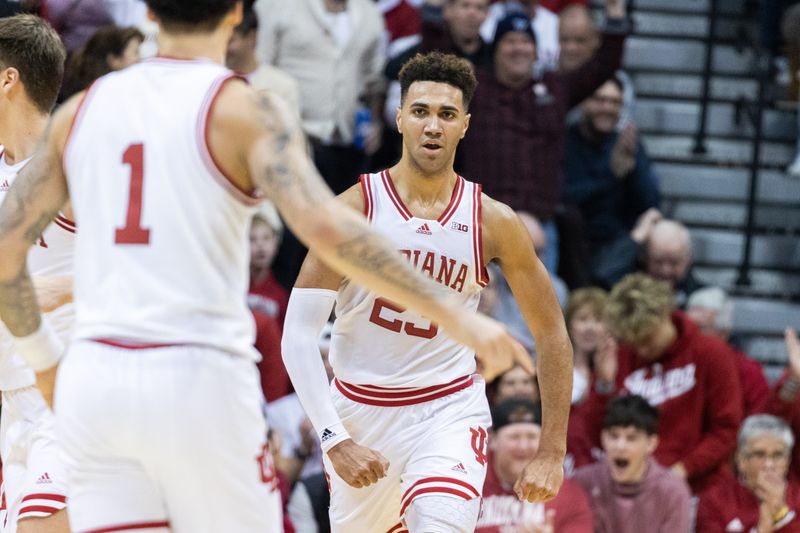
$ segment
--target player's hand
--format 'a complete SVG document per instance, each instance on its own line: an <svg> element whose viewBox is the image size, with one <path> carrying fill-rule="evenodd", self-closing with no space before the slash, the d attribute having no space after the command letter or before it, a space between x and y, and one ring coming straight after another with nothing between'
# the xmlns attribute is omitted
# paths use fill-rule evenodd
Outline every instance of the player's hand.
<svg viewBox="0 0 800 533"><path fill-rule="evenodd" d="M375 483L380 479L386 476L389 466L389 462L382 454L369 448L358 445L351 438L334 445L327 453L335 471L346 483L355 488L366 487Z"/></svg>
<svg viewBox="0 0 800 533"><path fill-rule="evenodd" d="M481 373L486 381L490 382L516 364L533 376L536 372L531 357L522 345L498 322L481 314L464 315L455 328L446 328L455 338L474 349L479 360L481 369Z"/></svg>
<svg viewBox="0 0 800 533"><path fill-rule="evenodd" d="M52 311L72 301L72 277L34 277L33 282L36 295L41 311L45 313Z"/></svg>
<svg viewBox="0 0 800 533"><path fill-rule="evenodd" d="M514 486L514 490L520 500L530 502L542 502L551 500L557 495L563 482L564 476L563 462L565 457L560 454L538 454L524 469Z"/></svg>
<svg viewBox="0 0 800 533"><path fill-rule="evenodd" d="M58 365L55 365L49 369L36 373L36 385L46 402L49 408L53 408L54 389Z"/></svg>

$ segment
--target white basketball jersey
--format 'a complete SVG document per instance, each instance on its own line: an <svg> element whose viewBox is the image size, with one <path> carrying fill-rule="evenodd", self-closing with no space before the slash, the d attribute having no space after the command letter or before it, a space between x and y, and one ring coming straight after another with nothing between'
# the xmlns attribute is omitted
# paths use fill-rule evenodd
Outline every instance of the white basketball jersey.
<svg viewBox="0 0 800 533"><path fill-rule="evenodd" d="M413 312L409 312L363 288L346 280L338 292L335 321L331 339L330 362L338 379L344 382L389 387L421 387L446 383L475 372L474 352L451 338L429 320ZM376 230L391 241L416 269L451 289L458 297L465 310L477 309L481 289L489 282L482 255L480 186L458 177L450 203L438 219L431 220L414 217L397 194L388 171L362 176L361 183L365 201L365 213Z"/></svg>
<svg viewBox="0 0 800 533"><path fill-rule="evenodd" d="M45 231L37 243L31 247L27 259L29 273L33 276L51 277L72 276L75 233L75 224L60 213L53 222ZM10 334L5 327L0 324L0 390L8 391L35 384L34 374L15 351L13 341ZM74 311L72 304L67 304L48 314L48 319L54 329L64 341L68 338L73 324ZM20 171L28 159L11 165L7 163L3 149L0 146L0 204Z"/></svg>
<svg viewBox="0 0 800 533"><path fill-rule="evenodd" d="M212 61L154 58L103 77L92 85L78 111L65 149L64 163L76 220L81 229L76 242L75 298L77 317L75 338L147 345L204 345L255 359L253 318L246 306L249 254L248 227L259 197L238 190L216 165L207 145L207 119L215 99L224 83L235 76L228 70Z"/></svg>

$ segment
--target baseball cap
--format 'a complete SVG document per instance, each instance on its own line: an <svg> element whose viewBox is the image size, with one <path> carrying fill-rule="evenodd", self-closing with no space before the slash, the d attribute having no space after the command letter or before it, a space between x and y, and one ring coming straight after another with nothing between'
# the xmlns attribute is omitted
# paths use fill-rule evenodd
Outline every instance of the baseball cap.
<svg viewBox="0 0 800 533"><path fill-rule="evenodd" d="M528 423L541 425L541 408L540 404L524 399L516 399L512 398L504 401L491 409L492 423L493 430L496 431L505 426L518 423Z"/></svg>

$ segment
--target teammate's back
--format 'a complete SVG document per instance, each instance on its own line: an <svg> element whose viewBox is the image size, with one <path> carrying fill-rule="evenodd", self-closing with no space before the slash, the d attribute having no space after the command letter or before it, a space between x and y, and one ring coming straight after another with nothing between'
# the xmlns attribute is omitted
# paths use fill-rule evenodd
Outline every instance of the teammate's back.
<svg viewBox="0 0 800 533"><path fill-rule="evenodd" d="M76 116L64 150L64 165L78 225L82 228L77 240L75 286L78 322L75 336L80 339L107 339L162 344L201 344L252 355L252 324L245 304L248 246L246 230L256 199L237 190L216 165L206 143L208 114L219 90L233 74L213 61L157 58L99 79L88 92Z"/></svg>

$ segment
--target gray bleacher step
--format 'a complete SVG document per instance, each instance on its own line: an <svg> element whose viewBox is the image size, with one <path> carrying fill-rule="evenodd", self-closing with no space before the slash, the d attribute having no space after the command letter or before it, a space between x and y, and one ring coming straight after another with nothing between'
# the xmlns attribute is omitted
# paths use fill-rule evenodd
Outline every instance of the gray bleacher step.
<svg viewBox="0 0 800 533"><path fill-rule="evenodd" d="M665 200L663 210L668 217L683 221L686 225L707 226L720 226L743 231L747 223L747 205L739 203L724 203L690 200ZM800 209L793 206L756 206L755 219L756 227L762 229L777 230L783 232L797 233L800 229Z"/></svg>
<svg viewBox="0 0 800 533"><path fill-rule="evenodd" d="M788 325L800 330L800 305L784 302L753 298L734 297L735 310L733 318L733 325L734 331L745 334L765 334L780 335Z"/></svg>
<svg viewBox="0 0 800 533"><path fill-rule="evenodd" d="M795 297L800 296L800 273L789 273L763 269L751 269L749 273L750 284L745 290L752 295L766 295L786 297ZM698 265L693 268L694 275L704 284L722 287L731 294L742 289L737 287L738 269L734 267L711 267Z"/></svg>
<svg viewBox="0 0 800 533"><path fill-rule="evenodd" d="M699 99L702 93L703 87L702 75L696 74L667 74L643 72L637 72L632 74L637 94L658 97L688 98ZM712 99L734 101L743 96L753 99L757 97L758 85L754 79L739 77L735 78L714 76L711 81L710 94Z"/></svg>
<svg viewBox="0 0 800 533"><path fill-rule="evenodd" d="M680 102L648 98L640 98L636 100L635 115L635 122L642 130L657 131L669 134L685 134L692 135L697 131L703 106L695 102ZM736 123L736 109L733 103L711 103L707 110L707 131L709 135L752 137L755 131L749 120L741 119L739 124ZM794 141L798 134L797 119L793 113L768 109L763 116L763 138L771 140Z"/></svg>
<svg viewBox="0 0 800 533"><path fill-rule="evenodd" d="M739 266L743 255L744 235L739 231L712 229L703 229L693 228L691 232L695 261L708 265L725 266ZM753 238L751 252L753 268L800 269L800 240L796 237L780 235L758 235Z"/></svg>
<svg viewBox="0 0 800 533"><path fill-rule="evenodd" d="M742 340L742 351L752 358L761 362L777 366L783 368L788 359L787 352L784 339L778 335L771 335L767 336L749 337Z"/></svg>
<svg viewBox="0 0 800 533"><path fill-rule="evenodd" d="M705 47L702 42L689 40L681 41L633 36L627 39L623 66L627 70L635 70L639 68L650 70L675 71L685 73L700 73L703 69L705 54ZM714 72L733 74L748 74L752 71L753 59L753 54L751 50L746 50L740 53L732 45L718 45L714 47L713 62Z"/></svg>
<svg viewBox="0 0 800 533"><path fill-rule="evenodd" d="M643 135L648 152L653 159L679 160L701 162L724 162L728 164L749 164L752 154L753 143L749 141L717 139L713 137L706 140L707 154L697 155L690 153L694 145L692 138L688 136L664 135L654 135L645 133ZM760 161L762 165L767 165L771 167L784 167L792 161L795 155L794 146L786 143L762 142Z"/></svg>
<svg viewBox="0 0 800 533"><path fill-rule="evenodd" d="M656 163L655 170L660 179L660 190L665 197L746 202L749 196L749 168L732 168L694 164ZM779 204L800 205L800 179L788 176L783 172L771 170L762 170L759 175L758 201Z"/></svg>
<svg viewBox="0 0 800 533"><path fill-rule="evenodd" d="M651 9L659 11L693 12L702 14L707 13L710 8L711 0L635 0L635 10L646 10ZM745 9L746 0L726 0L718 3L720 12L727 14L740 14L744 13Z"/></svg>
<svg viewBox="0 0 800 533"><path fill-rule="evenodd" d="M704 14L675 14L667 12L657 12L635 9L632 14L636 35L661 36L675 38L694 38L699 39L708 38L710 31L709 18ZM727 18L719 18L715 30L715 39L720 40L733 40L737 38L741 25L740 21Z"/></svg>

